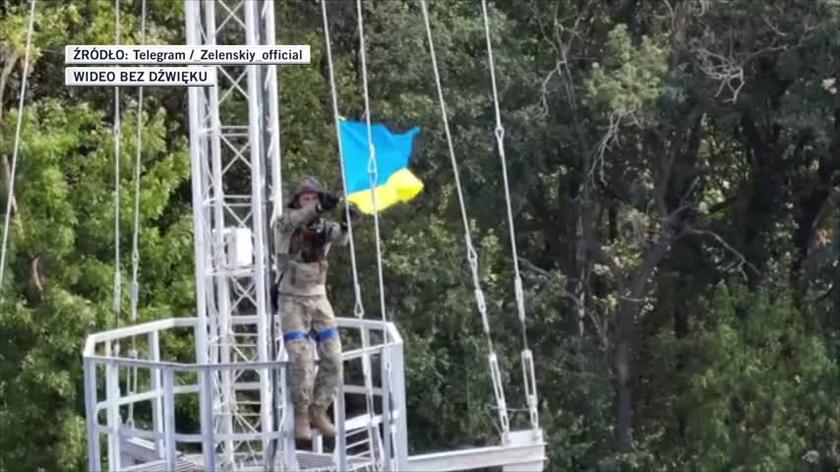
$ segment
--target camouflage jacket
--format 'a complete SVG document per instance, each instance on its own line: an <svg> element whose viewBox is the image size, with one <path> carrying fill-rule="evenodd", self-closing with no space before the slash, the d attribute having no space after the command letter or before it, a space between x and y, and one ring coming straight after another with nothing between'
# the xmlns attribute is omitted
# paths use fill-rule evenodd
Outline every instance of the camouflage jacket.
<svg viewBox="0 0 840 472"><path fill-rule="evenodd" d="M321 218L317 205L311 205L303 208L295 209L287 208L283 215L275 220L273 226L273 234L278 273L278 289L280 294L307 296L326 295L325 283L329 265L327 258L332 244L346 245L349 240L349 235L345 228L339 223Z"/></svg>

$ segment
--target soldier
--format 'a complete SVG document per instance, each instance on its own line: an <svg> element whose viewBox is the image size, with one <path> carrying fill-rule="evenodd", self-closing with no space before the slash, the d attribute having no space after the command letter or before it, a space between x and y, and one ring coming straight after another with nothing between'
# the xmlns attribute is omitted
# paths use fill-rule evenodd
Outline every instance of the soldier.
<svg viewBox="0 0 840 472"><path fill-rule="evenodd" d="M325 437L335 437L335 428L326 412L343 380L343 367L341 357L341 343L333 310L326 294L325 282L329 265L327 259L331 244L345 245L349 240L345 213L339 223L322 218L323 214L337 207L338 198L326 192L314 177L306 177L296 190L283 215L273 222L279 277L277 289L284 342L291 361L290 376L295 416L295 437L300 440L311 440L311 424L315 425ZM309 340L311 336L317 342L320 361L316 377L313 357ZM348 209L352 219L356 218L355 208Z"/></svg>

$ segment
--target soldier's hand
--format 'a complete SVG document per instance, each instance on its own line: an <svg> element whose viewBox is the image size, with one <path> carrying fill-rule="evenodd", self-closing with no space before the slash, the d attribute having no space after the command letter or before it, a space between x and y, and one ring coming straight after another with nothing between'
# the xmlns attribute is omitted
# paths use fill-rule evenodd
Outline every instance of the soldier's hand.
<svg viewBox="0 0 840 472"><path fill-rule="evenodd" d="M322 211L330 211L336 207L339 201L339 198L331 194L325 192L321 192L318 194L319 200L319 204Z"/></svg>
<svg viewBox="0 0 840 472"><path fill-rule="evenodd" d="M347 227L347 216L349 213L349 222L354 223L359 219L360 215L359 211L354 204L348 202L347 212L342 214L342 224Z"/></svg>

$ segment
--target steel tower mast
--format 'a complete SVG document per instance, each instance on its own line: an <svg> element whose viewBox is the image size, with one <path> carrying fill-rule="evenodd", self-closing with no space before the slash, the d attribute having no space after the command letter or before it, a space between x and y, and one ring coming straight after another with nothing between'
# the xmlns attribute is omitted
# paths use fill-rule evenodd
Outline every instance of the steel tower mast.
<svg viewBox="0 0 840 472"><path fill-rule="evenodd" d="M270 321L272 317L269 222L272 201L281 199L280 148L276 65L219 65L218 70L219 84L215 87L189 89L190 150L194 218L198 331L196 342L196 356L199 363L244 363L269 361L273 352L284 353L272 346ZM187 45L275 45L274 0L215 1L201 2L185 0ZM273 428L274 403L272 385L285 385L284 379L273 379L268 370L245 380L244 370L231 369L213 373L211 395L213 426L217 434L224 435L239 431L270 432ZM221 447L222 466L231 465L240 456L258 457L268 445L225 440Z"/></svg>

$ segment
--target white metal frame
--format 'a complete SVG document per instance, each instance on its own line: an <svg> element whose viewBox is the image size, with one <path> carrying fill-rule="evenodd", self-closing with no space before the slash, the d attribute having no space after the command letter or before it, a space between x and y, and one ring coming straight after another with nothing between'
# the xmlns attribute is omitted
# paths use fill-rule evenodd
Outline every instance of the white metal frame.
<svg viewBox="0 0 840 472"><path fill-rule="evenodd" d="M362 379L343 385L337 402L336 419L342 430L345 447L339 447L331 454L325 454L318 440L313 453L296 452L292 466L285 465L283 455L278 455L273 463L267 465L261 455L255 459L250 451L238 452L227 466L219 466L225 459L226 451L218 449L228 443L263 443L283 439L290 431L282 422L272 429L236 429L231 432L220 432L209 426L218 421L207 413L212 410L212 396L203 394L216 389L209 382L221 372L234 370L263 376L268 372L285 370L286 362L210 363L169 361L175 354L162 346L162 338L197 336L201 325L199 318L171 318L89 335L84 348L85 397L88 439L88 471L105 471L101 459L107 457L107 470L155 470L159 467L175 471L185 463L202 470L231 470L234 466L241 470L306 470L303 458L311 462L318 457L324 470L381 470L385 468L370 452L372 448L357 439L348 443L347 438L366 437L371 416L364 412L353 418L343 419L346 397L366 395L366 388ZM387 355L395 366L403 366L402 339L393 324L354 318L339 318L339 326L344 339L360 339L362 335L383 341L370 346L347 349L342 356L347 369L354 362L379 358L379 368L384 369L382 359ZM391 412L376 411L373 417L374 426L405 441L405 395L400 377L400 383L389 388L381 384L372 390L374 397L381 399L385 392L390 392ZM111 347L134 337L138 343L138 358L118 354ZM130 369L138 373L141 379L138 391L132 392L119 388ZM198 429L181 431L175 412L200 418ZM408 462L407 449L388 458L396 470L406 470ZM138 413L136 424L124 424L120 410L132 405ZM251 390L258 387L257 382L241 380L234 383L234 390ZM189 395L198 395L199 403L190 402ZM144 403L149 405L148 414L142 415Z"/></svg>
<svg viewBox="0 0 840 472"><path fill-rule="evenodd" d="M276 66L250 65L245 66L218 66L219 84L211 88L193 88L189 89L190 153L192 165L197 297L197 316L200 328L196 334L196 360L200 363L233 364L271 361L270 326L273 317L270 302L270 270L268 229L270 200L280 203L279 133ZM205 404L212 409L201 416L214 421L202 425L219 435L230 438L234 432L258 430L264 432L273 430L273 409L283 418L286 402L273 402L272 379L278 374L281 385L285 383L284 371L263 372L252 388L236 388L237 380L248 373L246 369L231 368L200 374L212 376L202 382L214 388L200 393L211 397ZM266 0L216 0L200 2L185 0L187 43L191 45L221 45L228 44L271 45L275 43L273 2ZM225 234L232 228L247 229L253 237L253 261L250 267L232 267L226 255ZM224 443L220 467L238 467L232 461L246 450L252 463L271 443L237 442L228 438ZM282 452L289 443L280 441L277 450ZM292 460L289 451L285 459Z"/></svg>

